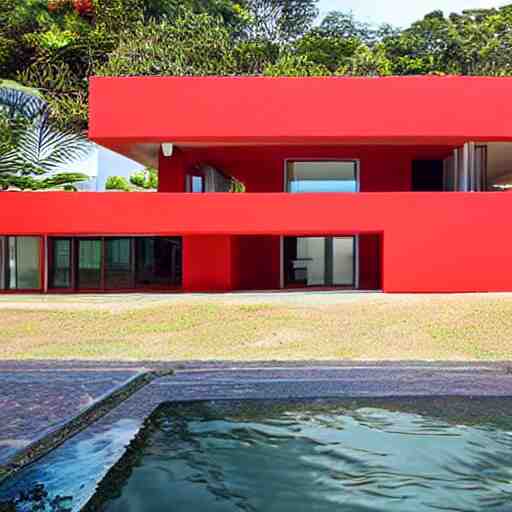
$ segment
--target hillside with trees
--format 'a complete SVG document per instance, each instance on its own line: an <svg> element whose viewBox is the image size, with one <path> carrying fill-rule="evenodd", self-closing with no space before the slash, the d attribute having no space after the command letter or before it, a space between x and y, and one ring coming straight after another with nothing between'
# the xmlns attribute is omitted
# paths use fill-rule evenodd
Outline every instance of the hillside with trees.
<svg viewBox="0 0 512 512"><path fill-rule="evenodd" d="M433 12L408 27L399 29L388 25L372 26L357 20L350 13L332 12L319 20L316 0L0 0L0 77L37 90L48 105L52 124L57 127L81 131L87 128L88 77L92 75L171 75L192 76L196 75L339 76L373 76L427 74L451 74L503 76L512 74L512 5L496 9L467 11L444 16L442 12Z"/></svg>

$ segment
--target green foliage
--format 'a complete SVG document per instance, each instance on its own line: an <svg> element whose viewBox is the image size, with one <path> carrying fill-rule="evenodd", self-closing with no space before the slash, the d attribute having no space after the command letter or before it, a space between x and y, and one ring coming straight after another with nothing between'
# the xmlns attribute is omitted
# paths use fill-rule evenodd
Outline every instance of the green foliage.
<svg viewBox="0 0 512 512"><path fill-rule="evenodd" d="M129 184L125 177L117 176L109 176L106 181L105 188L107 190L115 190L129 192L131 189Z"/></svg>
<svg viewBox="0 0 512 512"><path fill-rule="evenodd" d="M392 63L387 57L385 47L380 43L371 48L363 44L358 47L350 59L336 71L336 75L359 76L388 76L392 74Z"/></svg>
<svg viewBox="0 0 512 512"><path fill-rule="evenodd" d="M244 193L246 192L246 188L244 184L238 180L234 178L231 178L231 184L230 189L229 191L233 193Z"/></svg>
<svg viewBox="0 0 512 512"><path fill-rule="evenodd" d="M229 32L223 24L220 18L214 18L206 14L193 14L183 11L172 23L166 20L138 23L125 34L117 48L111 53L107 62L96 71L99 75L129 76L134 75L174 75L183 76L206 75L229 75L235 73L235 61Z"/></svg>
<svg viewBox="0 0 512 512"><path fill-rule="evenodd" d="M318 14L317 4L317 0L245 0L243 4L250 16L250 22L247 27L247 33L250 38L257 39L264 39L276 42L285 42L293 40L302 35L311 27Z"/></svg>
<svg viewBox="0 0 512 512"><path fill-rule="evenodd" d="M87 176L77 173L70 173L62 171L65 165L86 156L89 149L86 140L74 132L57 130L51 124L48 106L43 100L20 89L0 87L0 188L4 190L13 187L24 189L40 189L72 184L87 179Z"/></svg>
<svg viewBox="0 0 512 512"><path fill-rule="evenodd" d="M361 41L356 37L340 37L336 35L325 34L317 30L313 30L306 34L296 42L295 49L295 54L304 58L311 62L316 64L333 72L355 55L356 51L361 45Z"/></svg>
<svg viewBox="0 0 512 512"><path fill-rule="evenodd" d="M179 76L228 75L305 76L334 75L369 76L425 74L450 74L512 76L512 5L500 8L472 10L446 17L439 11L434 11L404 30L398 30L388 25L375 27L359 21L350 13L332 11L316 24L318 0L93 0L94 12L77 12L70 1L49 9L47 0L0 0L0 77L22 83L41 92L49 106L48 115L53 127L80 132L88 127L88 78L95 74L120 76L143 75L175 75ZM1 145L16 137L8 132L4 118L0 137Z"/></svg>
<svg viewBox="0 0 512 512"><path fill-rule="evenodd" d="M154 190L158 189L158 171L153 168L147 168L133 174L130 178L130 183L134 186L140 189L149 190Z"/></svg>
<svg viewBox="0 0 512 512"><path fill-rule="evenodd" d="M96 15L95 23L98 30L107 34L111 34L114 37L124 30L131 26L144 20L144 6L147 2L143 0L94 0L94 4Z"/></svg>
<svg viewBox="0 0 512 512"><path fill-rule="evenodd" d="M263 39L256 39L254 40L242 40L235 46L234 51L235 65L238 74L257 75L261 74L266 67L276 62L279 57L280 51L280 46L273 42Z"/></svg>
<svg viewBox="0 0 512 512"><path fill-rule="evenodd" d="M331 74L328 68L320 64L315 63L306 56L284 53L275 64L268 65L264 70L264 76L280 76L299 77L316 76L327 76Z"/></svg>

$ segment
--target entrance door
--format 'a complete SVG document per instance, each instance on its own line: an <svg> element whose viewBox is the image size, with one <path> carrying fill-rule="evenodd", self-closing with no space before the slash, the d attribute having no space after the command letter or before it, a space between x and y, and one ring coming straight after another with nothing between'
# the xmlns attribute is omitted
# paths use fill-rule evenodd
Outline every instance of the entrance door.
<svg viewBox="0 0 512 512"><path fill-rule="evenodd" d="M355 237L285 237L284 242L284 262L285 286L292 287L337 286L355 287L355 267L356 241Z"/></svg>

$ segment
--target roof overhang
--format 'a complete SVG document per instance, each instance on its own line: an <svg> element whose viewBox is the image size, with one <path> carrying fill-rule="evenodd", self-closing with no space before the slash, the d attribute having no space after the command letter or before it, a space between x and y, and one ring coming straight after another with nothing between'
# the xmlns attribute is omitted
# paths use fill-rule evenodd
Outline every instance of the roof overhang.
<svg viewBox="0 0 512 512"><path fill-rule="evenodd" d="M437 144L456 145L469 140L476 141L493 140L512 141L512 78L415 76L374 78L322 77L293 78L285 77L92 77L90 83L90 124L89 137L97 143L141 160L148 155L154 157L160 143L169 142L183 146L227 145L322 144Z"/></svg>

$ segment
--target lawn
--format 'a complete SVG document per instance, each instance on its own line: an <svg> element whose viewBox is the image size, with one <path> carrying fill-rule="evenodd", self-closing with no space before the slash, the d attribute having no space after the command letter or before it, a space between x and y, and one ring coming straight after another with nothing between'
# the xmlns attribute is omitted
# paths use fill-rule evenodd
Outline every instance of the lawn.
<svg viewBox="0 0 512 512"><path fill-rule="evenodd" d="M243 295L227 299L217 296L190 299L185 296L154 299L142 296L132 299L110 297L50 298L37 297L3 298L0 302L0 359L179 360L452 360L512 360L512 295L418 295L414 296L360 295L341 299L338 295L299 295L290 300L284 300L277 294L246 300Z"/></svg>

